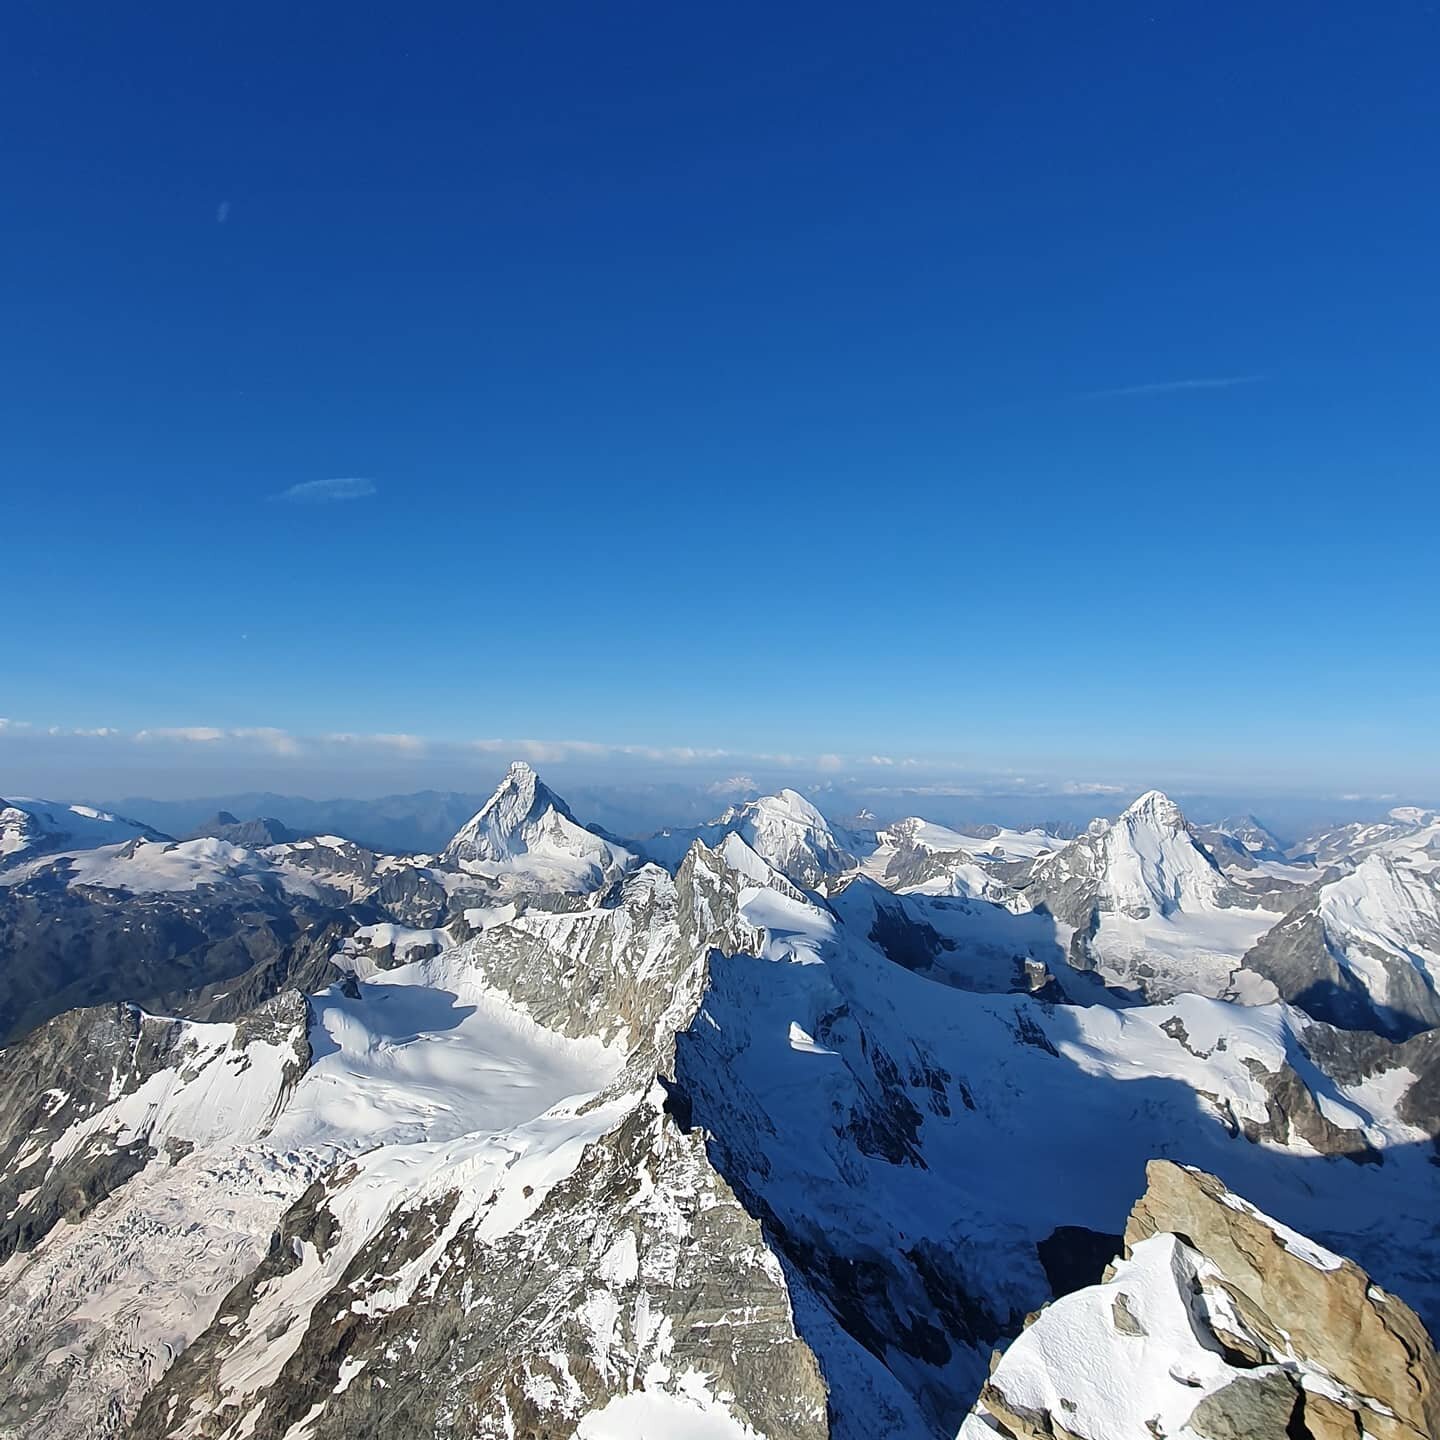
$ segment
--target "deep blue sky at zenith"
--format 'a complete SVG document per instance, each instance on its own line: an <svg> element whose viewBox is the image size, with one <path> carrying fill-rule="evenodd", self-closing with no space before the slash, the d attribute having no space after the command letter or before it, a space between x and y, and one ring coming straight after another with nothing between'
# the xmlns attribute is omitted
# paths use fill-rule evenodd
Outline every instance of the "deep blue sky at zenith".
<svg viewBox="0 0 1440 1440"><path fill-rule="evenodd" d="M852 757L881 753L1104 776L1124 767L1437 788L1440 283L1440 13L1434 5L876 5L55 6L11 6L0 51L0 506L8 622L0 633L0 714L27 725L122 732L175 727L538 738ZM337 480L345 498L280 499L292 487Z"/></svg>

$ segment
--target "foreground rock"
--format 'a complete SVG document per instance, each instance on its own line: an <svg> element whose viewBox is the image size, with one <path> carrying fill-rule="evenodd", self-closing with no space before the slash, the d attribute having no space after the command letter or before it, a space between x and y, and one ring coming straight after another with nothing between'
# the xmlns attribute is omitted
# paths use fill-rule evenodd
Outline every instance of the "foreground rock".
<svg viewBox="0 0 1440 1440"><path fill-rule="evenodd" d="M1405 1303L1374 1285L1363 1270L1259 1212L1208 1174L1160 1160L1148 1166L1148 1189L1129 1216L1124 1253L1100 1284L1076 1292L1048 1306L1000 1360L960 1433L961 1440L1130 1440L1189 1440L1334 1440L1365 1435L1380 1440L1425 1440L1440 1433L1440 1362L1424 1326Z"/></svg>

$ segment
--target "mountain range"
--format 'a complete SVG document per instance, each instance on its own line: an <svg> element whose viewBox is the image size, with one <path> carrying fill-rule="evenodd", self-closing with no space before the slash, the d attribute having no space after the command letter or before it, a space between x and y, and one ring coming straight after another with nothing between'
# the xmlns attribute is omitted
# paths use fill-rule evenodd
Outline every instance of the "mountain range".
<svg viewBox="0 0 1440 1440"><path fill-rule="evenodd" d="M182 840L100 810L25 799L0 805L0 1437L329 1437L909 1437L1415 1436L1437 1433L1439 1372L1426 1328L1440 1323L1440 816L1410 809L1285 847L1249 816L1199 828L1158 790L1071 838L1040 829L832 821L795 790L743 800L709 821L624 837L588 823L520 762L428 852L397 853L241 810L187 826Z"/></svg>

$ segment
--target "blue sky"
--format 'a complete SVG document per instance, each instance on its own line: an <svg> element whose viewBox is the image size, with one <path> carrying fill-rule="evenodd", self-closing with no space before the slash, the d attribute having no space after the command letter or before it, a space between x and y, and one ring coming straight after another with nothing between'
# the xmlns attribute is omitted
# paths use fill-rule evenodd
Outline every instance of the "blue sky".
<svg viewBox="0 0 1440 1440"><path fill-rule="evenodd" d="M214 768L269 755L296 788L315 775L480 739L578 740L648 758L794 756L823 771L889 759L1100 780L1195 775L1269 783L1440 791L1436 581L1440 207L1440 12L1418 4L1215 6L560 5L426 8L246 5L18 9L0 57L5 222L0 225L0 527L9 619L0 640L0 776L47 762L117 773L200 744Z"/></svg>

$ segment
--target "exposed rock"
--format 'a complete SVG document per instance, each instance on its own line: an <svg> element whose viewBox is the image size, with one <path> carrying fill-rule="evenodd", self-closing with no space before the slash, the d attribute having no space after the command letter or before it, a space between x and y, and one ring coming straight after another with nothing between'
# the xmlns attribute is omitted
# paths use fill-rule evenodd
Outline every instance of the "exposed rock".
<svg viewBox="0 0 1440 1440"><path fill-rule="evenodd" d="M1219 1283L1235 1301L1242 1317L1260 1334L1323 1370L1353 1394L1379 1401L1393 1412L1403 1427L1393 1433L1420 1438L1440 1434L1440 1362L1424 1326L1406 1304L1376 1287L1359 1267L1292 1235L1228 1192L1213 1176L1164 1161L1153 1161L1147 1169L1148 1189L1133 1211L1125 1235L1127 1249L1155 1233L1175 1233L1219 1269ZM1367 1415L1366 1425L1373 1430L1381 1421Z"/></svg>
<svg viewBox="0 0 1440 1440"><path fill-rule="evenodd" d="M1363 1132L1337 1125L1324 1114L1314 1096L1291 1065L1284 1064L1272 1073L1251 1056L1244 1063L1264 1088L1267 1096L1267 1120L1262 1123L1252 1120L1241 1121L1241 1129L1252 1142L1266 1139L1285 1144L1298 1137L1322 1154L1342 1156L1357 1163L1378 1165L1383 1163L1381 1154L1366 1139Z"/></svg>
<svg viewBox="0 0 1440 1440"><path fill-rule="evenodd" d="M1273 1371L1264 1374L1240 1376L1201 1400L1187 1423L1187 1428L1203 1440L1293 1440L1292 1419L1303 1404L1297 1384L1285 1372Z"/></svg>
<svg viewBox="0 0 1440 1440"><path fill-rule="evenodd" d="M998 1433L1014 1440L1147 1440L1176 1435L1205 1440L1355 1440L1363 1433L1380 1440L1430 1440L1440 1432L1440 1361L1422 1324L1403 1302L1379 1289L1360 1268L1271 1220L1204 1172L1152 1160L1146 1191L1131 1213L1123 1253L1098 1286L1075 1292L1047 1307L994 1365L977 1406L961 1427L961 1440L983 1440Z"/></svg>
<svg viewBox="0 0 1440 1440"><path fill-rule="evenodd" d="M120 1000L155 1006L165 997L228 980L267 965L289 967L311 933L337 919L350 897L335 896L335 903L249 882L152 893L131 893L67 884L63 861L29 879L0 887L0 1043L13 1040L65 1010Z"/></svg>

